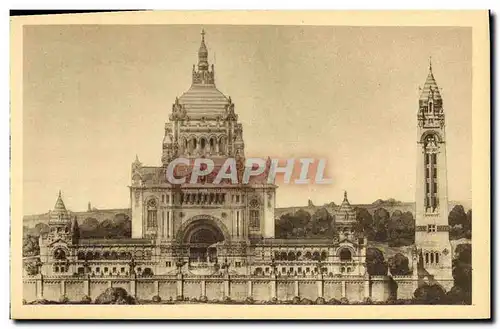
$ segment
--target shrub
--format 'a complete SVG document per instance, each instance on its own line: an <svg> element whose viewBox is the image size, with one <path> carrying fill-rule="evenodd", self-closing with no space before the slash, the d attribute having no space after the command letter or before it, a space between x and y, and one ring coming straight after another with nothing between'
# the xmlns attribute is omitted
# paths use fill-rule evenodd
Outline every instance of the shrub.
<svg viewBox="0 0 500 329"><path fill-rule="evenodd" d="M326 302L324 298L322 297L318 297L315 302L315 304L320 305L324 305Z"/></svg>
<svg viewBox="0 0 500 329"><path fill-rule="evenodd" d="M59 301L60 304L65 304L69 302L69 298L65 295L61 295L63 296L60 296Z"/></svg>
<svg viewBox="0 0 500 329"><path fill-rule="evenodd" d="M300 304L301 300L300 297L296 296L294 298L293 296L292 303L292 304L296 305Z"/></svg>
<svg viewBox="0 0 500 329"><path fill-rule="evenodd" d="M252 297L248 297L245 299L245 303L248 304L254 304L255 302L253 298Z"/></svg>
<svg viewBox="0 0 500 329"><path fill-rule="evenodd" d="M367 297L363 299L363 304L367 304L368 305L373 304L372 299L369 297Z"/></svg>
<svg viewBox="0 0 500 329"><path fill-rule="evenodd" d="M161 297L157 295L156 295L152 297L152 301L155 303L160 303L161 301Z"/></svg>
<svg viewBox="0 0 500 329"><path fill-rule="evenodd" d="M230 297L228 296L226 296L223 298L223 302L226 303L231 303L232 301Z"/></svg>
<svg viewBox="0 0 500 329"><path fill-rule="evenodd" d="M303 298L301 301L301 304L304 305L311 305L314 303L311 300L307 298Z"/></svg>
<svg viewBox="0 0 500 329"><path fill-rule="evenodd" d="M188 297L184 297L184 301L190 301L190 298Z"/></svg>
<svg viewBox="0 0 500 329"><path fill-rule="evenodd" d="M81 303L84 304L89 304L93 301L91 299L88 295L84 295L81 299Z"/></svg>
<svg viewBox="0 0 500 329"><path fill-rule="evenodd" d="M204 303L208 302L208 300L207 296L200 296L199 301Z"/></svg>
<svg viewBox="0 0 500 329"><path fill-rule="evenodd" d="M340 301L334 298L333 298L329 300L328 303L330 305L340 305L341 303Z"/></svg>
<svg viewBox="0 0 500 329"><path fill-rule="evenodd" d="M428 304L432 305L439 304L444 304L446 301L446 294L443 288L437 284L428 285L426 284L416 289L414 293L414 299L416 303L421 304Z"/></svg>
<svg viewBox="0 0 500 329"><path fill-rule="evenodd" d="M128 294L126 290L122 288L115 288L111 287L113 288L108 288L101 294L95 299L95 304L135 304L136 302L134 298Z"/></svg>
<svg viewBox="0 0 500 329"><path fill-rule="evenodd" d="M344 297L340 299L340 304L344 305L348 305L349 304L349 300L345 297Z"/></svg>
<svg viewBox="0 0 500 329"><path fill-rule="evenodd" d="M27 303L26 299L22 299L22 304L24 305L28 304Z"/></svg>
<svg viewBox="0 0 500 329"><path fill-rule="evenodd" d="M183 301L184 299L185 298L181 295L177 295L179 296L176 296L176 301Z"/></svg>
<svg viewBox="0 0 500 329"><path fill-rule="evenodd" d="M276 297L272 297L274 298L271 298L270 302L272 303L270 304L278 304L278 299Z"/></svg>
<svg viewBox="0 0 500 329"><path fill-rule="evenodd" d="M55 302L44 299L37 299L33 301L28 304L35 305L40 305L45 304L43 305L50 304L54 304Z"/></svg>

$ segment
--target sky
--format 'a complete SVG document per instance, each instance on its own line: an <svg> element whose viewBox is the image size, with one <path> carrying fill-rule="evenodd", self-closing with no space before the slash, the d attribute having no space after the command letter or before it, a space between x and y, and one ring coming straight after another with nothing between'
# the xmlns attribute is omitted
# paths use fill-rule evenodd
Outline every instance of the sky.
<svg viewBox="0 0 500 329"><path fill-rule="evenodd" d="M403 201L414 201L416 177L417 134L416 125L419 89L425 82L431 55L434 74L445 102L449 200L471 202L471 145L472 41L470 28L454 27L345 27L323 26L237 26L211 25L205 27L210 64L214 63L217 89L231 97L243 128L246 155L261 157L308 157L325 158L331 185L280 186L277 191L277 207L306 205L309 198L316 204L341 203L345 189L352 204L370 203L378 199L394 198ZM23 42L23 169L24 214L44 213L53 208L59 189L68 208L74 211L85 210L89 201L99 209L129 207L129 189L131 164L137 155L145 165L160 165L164 127L176 98L190 88L192 65L196 64L202 25L46 25L25 27Z"/></svg>

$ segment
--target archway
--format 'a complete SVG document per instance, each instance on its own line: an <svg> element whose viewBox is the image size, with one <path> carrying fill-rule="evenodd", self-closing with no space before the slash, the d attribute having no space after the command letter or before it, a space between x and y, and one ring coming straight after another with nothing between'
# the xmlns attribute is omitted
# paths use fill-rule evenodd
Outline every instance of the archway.
<svg viewBox="0 0 500 329"><path fill-rule="evenodd" d="M200 217L194 218L187 222L180 232L179 237L181 240L182 244L187 245L189 249L189 258L190 262L204 263L209 262L216 262L217 254L216 244L225 240L227 232L224 232L224 227L220 227L221 224L217 223L213 218L206 216L208 217Z"/></svg>

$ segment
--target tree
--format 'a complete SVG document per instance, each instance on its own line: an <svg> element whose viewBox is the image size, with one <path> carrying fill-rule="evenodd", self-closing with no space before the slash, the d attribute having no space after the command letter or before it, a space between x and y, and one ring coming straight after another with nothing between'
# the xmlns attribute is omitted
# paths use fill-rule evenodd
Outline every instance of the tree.
<svg viewBox="0 0 500 329"><path fill-rule="evenodd" d="M450 226L463 225L465 222L467 218L464 208L462 205L455 205L450 212L448 218L449 224Z"/></svg>
<svg viewBox="0 0 500 329"><path fill-rule="evenodd" d="M448 221L450 226L450 239L459 239L464 238L471 237L471 229L472 211L470 211L470 215L465 213L464 207L461 205L455 205L450 212L448 217Z"/></svg>
<svg viewBox="0 0 500 329"><path fill-rule="evenodd" d="M375 234L374 240L380 242L386 242L388 237L388 227L390 215L388 211L384 208L378 208L374 213L373 217Z"/></svg>
<svg viewBox="0 0 500 329"><path fill-rule="evenodd" d="M23 257L39 255L40 249L39 244L39 240L37 236L27 235L23 238L23 247L22 251L23 253Z"/></svg>
<svg viewBox="0 0 500 329"><path fill-rule="evenodd" d="M99 237L98 233L99 221L96 219L91 217L87 217L79 227L80 231L80 235L82 238L86 238Z"/></svg>
<svg viewBox="0 0 500 329"><path fill-rule="evenodd" d="M332 215L328 211L326 208L319 208L313 215L310 220L306 231L307 231L309 237L323 238L327 238L333 236L333 232L334 228L332 223L333 219Z"/></svg>
<svg viewBox="0 0 500 329"><path fill-rule="evenodd" d="M78 243L78 242L80 238L80 231L78 222L76 218L73 220L72 231L72 240L74 244Z"/></svg>
<svg viewBox="0 0 500 329"><path fill-rule="evenodd" d="M37 223L33 231L33 235L37 236L44 235L50 232L50 228L47 224L43 223Z"/></svg>
<svg viewBox="0 0 500 329"><path fill-rule="evenodd" d="M419 304L428 304L432 305L441 304L446 304L446 294L444 289L440 285L436 284L428 285L430 284L425 284L416 289L414 293L414 297L415 301Z"/></svg>
<svg viewBox="0 0 500 329"><path fill-rule="evenodd" d="M311 219L311 215L307 212L303 210L299 210L294 213L286 213L281 216L276 225L276 233L277 237L282 238L290 238L307 237L307 230L309 223Z"/></svg>
<svg viewBox="0 0 500 329"><path fill-rule="evenodd" d="M448 295L451 303L458 304L471 304L472 298L472 263L471 265L472 248L471 244L459 244L455 250L455 257L452 263L453 268L452 272L454 280L454 286Z"/></svg>
<svg viewBox="0 0 500 329"><path fill-rule="evenodd" d="M406 275L410 274L409 263L409 259L401 253L398 253L388 259L388 264L390 271L391 275Z"/></svg>
<svg viewBox="0 0 500 329"><path fill-rule="evenodd" d="M356 217L358 229L358 231L364 232L365 236L369 239L367 240L373 240L375 233L374 234L373 223L373 217L367 209L362 207L356 207L355 209L356 213Z"/></svg>
<svg viewBox="0 0 500 329"><path fill-rule="evenodd" d="M373 275L387 275L388 265L384 258L382 251L377 248L367 248L366 257L366 263L368 274Z"/></svg>
<svg viewBox="0 0 500 329"><path fill-rule="evenodd" d="M414 244L415 226L415 221L411 212L402 212L396 209L392 215L388 227L389 242L389 246L393 247L406 246Z"/></svg>

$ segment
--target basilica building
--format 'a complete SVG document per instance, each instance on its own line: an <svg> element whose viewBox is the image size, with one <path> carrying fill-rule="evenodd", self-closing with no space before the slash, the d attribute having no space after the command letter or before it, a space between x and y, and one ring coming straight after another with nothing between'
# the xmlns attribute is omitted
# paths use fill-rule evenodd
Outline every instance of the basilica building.
<svg viewBox="0 0 500 329"><path fill-rule="evenodd" d="M367 240L362 233L356 230L356 214L345 193L341 204L334 213L336 231L331 237L317 239L275 239L275 203L277 186L256 175L247 184L213 183L214 175L201 178L194 184L170 184L166 175L167 165L178 157L191 159L203 157L213 160L217 169L228 158L235 158L241 172L245 158L245 145L243 137L243 124L239 122L235 104L216 87L216 74L214 66L209 64L204 32L202 32L201 43L197 54L198 62L191 70L192 82L188 90L173 101L171 113L164 127L164 135L158 146L161 151L161 166L149 166L142 163L137 157L131 166L130 198L132 233L131 239L83 239L79 236L78 223L67 210L60 192L49 220L50 233L40 237L40 275L55 278L135 278L151 278L156 280L156 294L161 294L160 280L178 280L203 278L203 282L193 296L208 295L208 284L218 277L248 279L243 296L255 294L262 280L270 280L271 296L284 299L299 295L347 297L351 299L375 298L371 288L366 263ZM416 252L420 254L432 274L448 278L451 262L446 217L446 181L444 143L444 118L441 99L432 75L426 83L420 99L419 121L420 182L417 194L417 250L410 258L416 274ZM173 295L188 294L181 285ZM228 295L237 294L228 288L221 288ZM321 282L309 289L310 280ZM388 294L381 293L378 299L388 298Z"/></svg>
<svg viewBox="0 0 500 329"><path fill-rule="evenodd" d="M217 168L229 157L235 158L238 164L244 163L243 125L239 121L232 100L217 89L214 65L209 65L207 48L203 31L198 56L198 64L192 68L192 83L189 89L174 101L161 146L161 166L146 166L136 158L131 167L130 199L132 218L132 238L128 240L84 240L74 236L73 224L60 194L50 221L51 231L42 241L44 273L57 274L89 273L93 275L125 275L132 271L142 274L160 275L182 271L191 274L214 274L227 266L230 272L239 275L269 275L275 272L281 275L311 275L320 271L325 274L365 275L365 264L366 239L355 231L355 213L345 194L337 215L338 235L319 240L275 239L275 209L276 185L267 183L263 176L252 177L248 184L213 184L213 174L195 184L172 185L167 181L166 169L170 161L178 157L190 158L203 157L212 159Z"/></svg>

